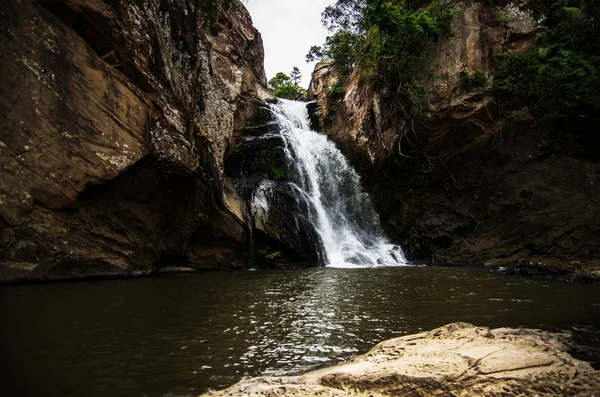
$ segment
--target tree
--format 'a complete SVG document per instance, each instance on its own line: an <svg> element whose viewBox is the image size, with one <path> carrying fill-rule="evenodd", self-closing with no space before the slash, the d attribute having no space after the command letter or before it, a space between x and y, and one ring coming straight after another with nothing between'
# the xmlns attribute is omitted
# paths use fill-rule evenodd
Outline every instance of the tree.
<svg viewBox="0 0 600 397"><path fill-rule="evenodd" d="M539 148L544 152L571 151L600 158L600 135L597 130L600 123L600 45L598 39L600 32L600 6L597 1L587 0L574 0L569 2L558 0L539 0L538 11L546 16L547 29L537 42L525 52L507 52L496 56L493 92L497 96L516 109L526 105L542 126L545 132Z"/></svg>
<svg viewBox="0 0 600 397"><path fill-rule="evenodd" d="M297 85L301 82L302 76L300 71L298 67L293 67L293 69L290 75L290 79L293 84Z"/></svg>
<svg viewBox="0 0 600 397"><path fill-rule="evenodd" d="M273 90L275 95L279 98L294 100L298 99L300 96L300 88L298 84L301 78L300 70L296 67L294 67L291 74L291 77L282 72L278 72L273 78L269 80L269 88Z"/></svg>
<svg viewBox="0 0 600 397"><path fill-rule="evenodd" d="M316 60L333 59L337 64L340 70L344 76L348 76L355 66L364 45L364 37L347 30L339 30L332 35L327 37L324 46L312 46L306 57L307 62L311 62Z"/></svg>
<svg viewBox="0 0 600 397"><path fill-rule="evenodd" d="M321 46L312 45L310 49L306 56L306 62L309 63L315 61L320 61L324 59L328 59L329 57L326 53Z"/></svg>
<svg viewBox="0 0 600 397"><path fill-rule="evenodd" d="M322 24L331 32L342 30L348 31L358 35L364 35L367 28L365 18L367 6L374 1L372 0L338 0L335 4L325 8L321 15L322 17Z"/></svg>
<svg viewBox="0 0 600 397"><path fill-rule="evenodd" d="M397 99L419 105L425 90L425 84L429 71L428 64L430 51L426 51L437 39L450 35L450 23L456 11L452 5L454 1L438 0L425 1L421 0L338 0L335 4L326 8L322 15L322 22L332 34L327 37L324 46L312 46L306 57L308 62L323 59L333 59L344 76L348 77L354 68L360 64L360 77L362 81L370 83L372 88L376 91L390 95L390 99Z"/></svg>
<svg viewBox="0 0 600 397"><path fill-rule="evenodd" d="M282 98L292 100L297 100L300 96L300 88L298 85L290 83L291 82L286 82L277 88L274 93L278 98Z"/></svg>
<svg viewBox="0 0 600 397"><path fill-rule="evenodd" d="M275 77L269 80L268 85L269 83L269 88L275 91L279 88L282 84L287 83L290 81L290 77L286 75L286 74L282 72L278 72Z"/></svg>

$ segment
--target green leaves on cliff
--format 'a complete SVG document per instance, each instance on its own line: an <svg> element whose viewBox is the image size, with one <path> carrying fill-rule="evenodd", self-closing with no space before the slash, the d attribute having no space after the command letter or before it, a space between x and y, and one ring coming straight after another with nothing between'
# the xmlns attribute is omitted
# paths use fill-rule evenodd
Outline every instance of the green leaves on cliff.
<svg viewBox="0 0 600 397"><path fill-rule="evenodd" d="M346 30L339 30L332 35L327 37L324 46L312 46L306 57L307 62L311 62L316 60L331 59L335 60L339 69L344 76L348 76L354 68L363 51L365 40L362 36Z"/></svg>
<svg viewBox="0 0 600 397"><path fill-rule="evenodd" d="M329 88L329 96L333 101L337 101L343 98L345 91L343 83L338 80L336 80Z"/></svg>
<svg viewBox="0 0 600 397"><path fill-rule="evenodd" d="M486 88L488 84L488 79L487 75L483 72L477 71L470 75L467 71L462 70L460 73L461 86L465 91L469 92L475 88Z"/></svg>
<svg viewBox="0 0 600 397"><path fill-rule="evenodd" d="M413 104L418 103L425 90L419 84L428 77L428 45L442 37L450 36L450 24L455 12L450 1L436 0L432 1L423 9L425 1L339 0L333 5L326 8L322 15L324 24L333 34L327 38L324 46L313 46L307 56L307 61L322 59L333 59L346 78L356 66L360 65L361 74L359 78L372 85L375 90L393 99L408 100Z"/></svg>
<svg viewBox="0 0 600 397"><path fill-rule="evenodd" d="M450 24L455 13L454 9L441 5L437 1L433 1L426 9L412 10L399 5L384 4L369 10L367 16L370 27L368 38L368 49L362 61L364 75L372 85L374 89L391 98L414 105L419 105L426 91L425 84L430 76L429 63L431 56L430 50L431 44L439 39L450 35Z"/></svg>
<svg viewBox="0 0 600 397"><path fill-rule="evenodd" d="M600 23L600 6L590 1L553 1L548 0L540 2L543 11L547 11L548 30L539 42L524 53L505 53L496 58L494 93L514 106L527 106L549 131L574 133L585 140L585 144L600 148L597 130L600 123L600 46L598 38Z"/></svg>
<svg viewBox="0 0 600 397"><path fill-rule="evenodd" d="M212 26L218 19L220 14L231 6L235 0L184 0L187 11L197 17L201 17L204 21L204 26Z"/></svg>

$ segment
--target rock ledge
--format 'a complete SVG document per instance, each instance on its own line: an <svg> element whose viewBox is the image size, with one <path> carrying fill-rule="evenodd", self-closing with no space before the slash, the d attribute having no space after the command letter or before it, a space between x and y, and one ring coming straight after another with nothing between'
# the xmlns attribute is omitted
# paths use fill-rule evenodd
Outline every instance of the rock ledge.
<svg viewBox="0 0 600 397"><path fill-rule="evenodd" d="M311 372L300 376L280 377L263 377L243 381L223 391L209 393L204 396L369 396L373 397L384 396L541 396L593 396L600 391L600 371L594 371L591 366L575 359L569 355L560 335L538 330L501 328L492 330L464 323L455 323L427 332L398 338L382 342L366 354L344 364Z"/></svg>

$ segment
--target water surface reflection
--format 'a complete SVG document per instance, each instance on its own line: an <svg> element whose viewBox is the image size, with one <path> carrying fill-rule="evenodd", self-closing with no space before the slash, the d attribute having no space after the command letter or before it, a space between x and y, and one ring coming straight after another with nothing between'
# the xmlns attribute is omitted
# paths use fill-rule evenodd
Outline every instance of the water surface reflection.
<svg viewBox="0 0 600 397"><path fill-rule="evenodd" d="M464 321L490 327L517 326L551 328L592 327L600 325L600 288L593 285L581 285L515 278L469 269L399 267L368 269L317 269L281 272L208 273L129 280L5 286L0 288L0 352L5 366L3 388L14 395L41 396L128 396L192 396L211 388L227 386L245 376L288 374L332 363L365 351L380 340L437 327L453 321Z"/></svg>

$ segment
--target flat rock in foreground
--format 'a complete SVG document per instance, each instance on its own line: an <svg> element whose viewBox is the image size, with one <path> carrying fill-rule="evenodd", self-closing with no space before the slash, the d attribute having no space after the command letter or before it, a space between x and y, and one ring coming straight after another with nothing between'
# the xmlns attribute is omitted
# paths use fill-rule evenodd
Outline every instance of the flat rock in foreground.
<svg viewBox="0 0 600 397"><path fill-rule="evenodd" d="M600 396L600 373L584 362L576 360L566 352L567 346L552 334L538 330L511 329L503 328L491 330L464 323L454 323L429 332L388 340L377 345L368 353L342 365L323 369L298 376L282 377L263 377L243 381L223 391L209 393L204 396L369 396L373 397L384 396L540 396Z"/></svg>

